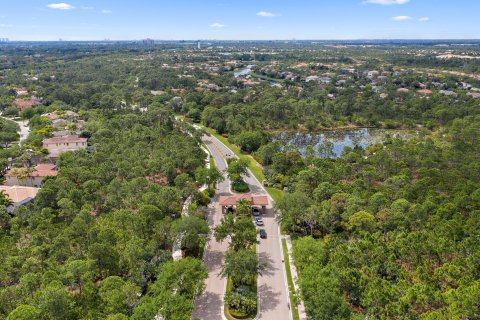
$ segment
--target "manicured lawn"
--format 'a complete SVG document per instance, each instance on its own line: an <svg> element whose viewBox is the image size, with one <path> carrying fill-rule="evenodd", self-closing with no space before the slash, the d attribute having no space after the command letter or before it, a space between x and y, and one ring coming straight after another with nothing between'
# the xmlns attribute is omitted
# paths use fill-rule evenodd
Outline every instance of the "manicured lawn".
<svg viewBox="0 0 480 320"><path fill-rule="evenodd" d="M295 290L291 273L290 264L287 246L286 241L285 239L282 239L282 245L286 270L287 280L289 291L290 302L293 318L293 320L299 320L299 314L297 305L295 301Z"/></svg>
<svg viewBox="0 0 480 320"><path fill-rule="evenodd" d="M274 201L275 202L276 202L283 198L284 194L285 193L281 190L275 188L269 187L267 187L265 188L270 195Z"/></svg>
<svg viewBox="0 0 480 320"><path fill-rule="evenodd" d="M273 81L281 83L285 82L285 80L283 79L275 78L264 75L258 74L254 72L250 72L249 74L251 77L260 79Z"/></svg>

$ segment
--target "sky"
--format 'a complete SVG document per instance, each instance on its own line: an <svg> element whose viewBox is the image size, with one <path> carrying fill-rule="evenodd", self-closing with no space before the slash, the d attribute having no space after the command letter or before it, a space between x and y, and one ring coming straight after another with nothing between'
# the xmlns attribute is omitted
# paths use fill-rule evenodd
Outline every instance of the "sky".
<svg viewBox="0 0 480 320"><path fill-rule="evenodd" d="M272 40L311 39L320 40L343 39L480 39L480 20L478 16L480 1L476 0L241 0L71 0L0 0L0 37L12 40L105 40L132 40L148 38L163 40Z"/></svg>

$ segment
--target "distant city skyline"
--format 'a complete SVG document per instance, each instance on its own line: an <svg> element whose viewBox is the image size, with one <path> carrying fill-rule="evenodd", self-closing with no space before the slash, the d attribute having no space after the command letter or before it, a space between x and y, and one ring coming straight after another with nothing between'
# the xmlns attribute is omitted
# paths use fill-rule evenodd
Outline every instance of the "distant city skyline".
<svg viewBox="0 0 480 320"><path fill-rule="evenodd" d="M480 2L467 0L446 1L426 0L303 0L294 2L285 0L267 0L261 1L245 0L240 3L226 0L180 1L162 1L140 0L131 3L109 0L82 0L59 2L48 0L25 0L21 1L5 1L0 12L0 38L7 38L11 41L94 40L134 40L148 38L160 40L271 40L312 39L325 40L368 39L480 39L480 23L477 18Z"/></svg>

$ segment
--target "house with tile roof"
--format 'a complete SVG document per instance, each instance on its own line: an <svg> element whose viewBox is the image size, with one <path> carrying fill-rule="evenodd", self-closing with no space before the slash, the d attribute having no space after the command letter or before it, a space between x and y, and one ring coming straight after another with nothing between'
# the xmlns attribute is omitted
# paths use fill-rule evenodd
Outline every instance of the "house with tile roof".
<svg viewBox="0 0 480 320"><path fill-rule="evenodd" d="M24 205L34 200L40 188L31 187L17 186L0 186L0 191L4 192L13 203L7 206L7 212L11 214L18 206Z"/></svg>
<svg viewBox="0 0 480 320"><path fill-rule="evenodd" d="M15 186L34 187L39 188L42 184L44 179L51 176L54 177L58 175L58 171L56 170L56 166L52 164L42 163L32 168L13 168L7 171L4 176L6 180L5 183L8 186Z"/></svg>
<svg viewBox="0 0 480 320"><path fill-rule="evenodd" d="M48 150L49 155L51 158L55 158L59 156L63 152L83 150L87 148L87 139L80 137L77 135L69 135L65 136L61 136L45 139L42 142L44 148Z"/></svg>

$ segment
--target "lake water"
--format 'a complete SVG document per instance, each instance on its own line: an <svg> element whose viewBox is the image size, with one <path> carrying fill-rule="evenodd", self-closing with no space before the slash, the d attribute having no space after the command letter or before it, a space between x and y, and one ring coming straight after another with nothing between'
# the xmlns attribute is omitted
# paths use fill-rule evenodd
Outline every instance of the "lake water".
<svg viewBox="0 0 480 320"><path fill-rule="evenodd" d="M248 65L247 67L236 72L234 72L234 77L245 76L249 74L250 73L253 66L254 65Z"/></svg>
<svg viewBox="0 0 480 320"><path fill-rule="evenodd" d="M343 150L347 146L353 148L357 146L364 148L370 145L383 142L388 137L407 139L418 135L418 132L412 132L393 130L374 129L360 128L362 129L346 130L328 131L317 133L284 132L273 135L273 140L282 144L284 151L293 150L299 151L304 156L308 146L312 146L317 156L328 158L336 158L340 156Z"/></svg>

